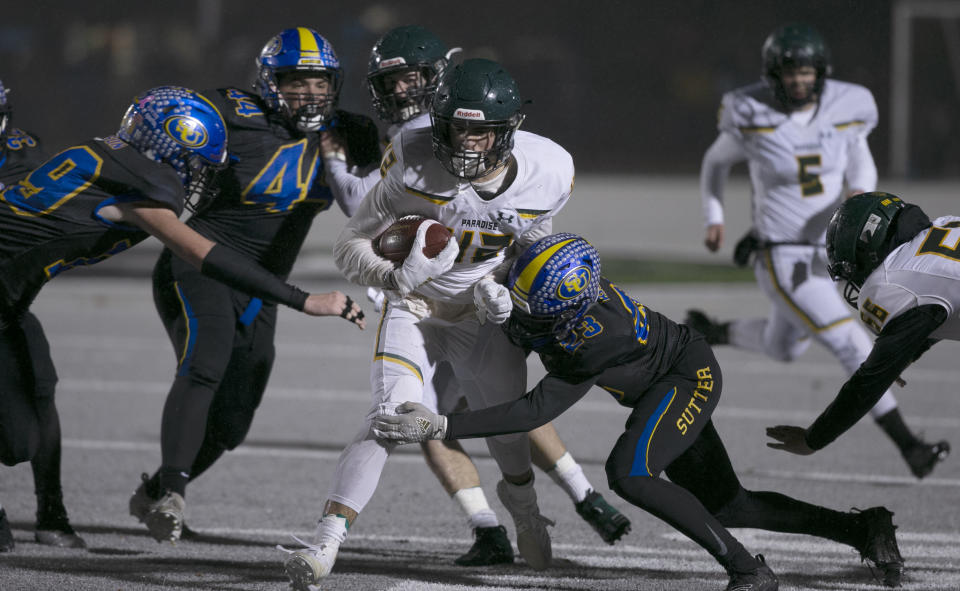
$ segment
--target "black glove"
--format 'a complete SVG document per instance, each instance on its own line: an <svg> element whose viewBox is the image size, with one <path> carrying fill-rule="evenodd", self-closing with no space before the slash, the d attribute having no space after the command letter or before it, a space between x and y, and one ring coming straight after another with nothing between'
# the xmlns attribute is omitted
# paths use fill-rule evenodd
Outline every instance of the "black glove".
<svg viewBox="0 0 960 591"><path fill-rule="evenodd" d="M733 260L736 266L741 267L745 267L750 263L753 253L760 248L761 244L760 240L756 236L751 229L736 243L733 254Z"/></svg>
<svg viewBox="0 0 960 591"><path fill-rule="evenodd" d="M348 163L362 167L377 163L381 160L381 148L378 129L375 123L368 117L343 111L337 111L337 122L333 130L346 146Z"/></svg>

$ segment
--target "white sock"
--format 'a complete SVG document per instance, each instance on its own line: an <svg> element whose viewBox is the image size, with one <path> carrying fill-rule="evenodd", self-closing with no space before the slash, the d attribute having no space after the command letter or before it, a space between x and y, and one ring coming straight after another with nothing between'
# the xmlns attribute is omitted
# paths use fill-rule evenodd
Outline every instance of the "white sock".
<svg viewBox="0 0 960 591"><path fill-rule="evenodd" d="M314 535L314 543L318 545L339 546L345 539L347 531L349 526L346 518L341 515L335 514L325 514L318 523Z"/></svg>
<svg viewBox="0 0 960 591"><path fill-rule="evenodd" d="M580 465L574 460L569 452L566 452L556 463L553 469L547 472L551 479L561 487L575 503L582 502L593 488L587 479Z"/></svg>
<svg viewBox="0 0 960 591"><path fill-rule="evenodd" d="M495 513L489 506L482 488L478 486L459 490L453 496L453 498L468 517L468 520L471 528L488 527L495 527L499 524L498 519Z"/></svg>

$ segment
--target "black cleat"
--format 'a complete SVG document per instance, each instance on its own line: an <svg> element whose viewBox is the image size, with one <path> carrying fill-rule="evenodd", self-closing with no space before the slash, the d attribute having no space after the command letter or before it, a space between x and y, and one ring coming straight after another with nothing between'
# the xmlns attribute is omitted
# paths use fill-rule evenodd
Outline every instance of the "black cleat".
<svg viewBox="0 0 960 591"><path fill-rule="evenodd" d="M512 563L514 559L513 551L504 526L499 525L494 527L479 527L474 529L475 541L469 551L456 559L454 563L459 566L483 566Z"/></svg>
<svg viewBox="0 0 960 591"><path fill-rule="evenodd" d="M54 547L83 549L87 547L86 542L78 535L69 523L68 516L60 495L52 495L48 496L38 496L38 507L36 515L35 540L40 544Z"/></svg>
<svg viewBox="0 0 960 591"><path fill-rule="evenodd" d="M683 323L702 334L710 345L725 345L729 343L729 322L721 323L714 320L707 316L703 311L695 309L689 309Z"/></svg>
<svg viewBox="0 0 960 591"><path fill-rule="evenodd" d="M776 576L773 572L766 564L763 556L758 554L756 558L759 563L758 568L754 571L743 573L732 573L726 591L778 591L779 587L779 583Z"/></svg>
<svg viewBox="0 0 960 591"><path fill-rule="evenodd" d="M612 545L630 531L631 524L628 518L611 505L596 491L591 490L583 500L575 504L576 511L600 536L605 542Z"/></svg>
<svg viewBox="0 0 960 591"><path fill-rule="evenodd" d="M914 476L920 480L931 473L936 465L946 459L950 452L950 444L946 441L941 441L931 444L919 440L918 443L907 450L902 454Z"/></svg>
<svg viewBox="0 0 960 591"><path fill-rule="evenodd" d="M892 523L893 513L883 507L874 507L861 512L859 516L865 529L862 545L857 548L860 552L862 561L867 561L871 572L878 581L889 587L900 587L904 564L898 546L895 533L896 526Z"/></svg>
<svg viewBox="0 0 960 591"><path fill-rule="evenodd" d="M15 547L15 543L9 523L4 509L0 507L0 553L13 551Z"/></svg>

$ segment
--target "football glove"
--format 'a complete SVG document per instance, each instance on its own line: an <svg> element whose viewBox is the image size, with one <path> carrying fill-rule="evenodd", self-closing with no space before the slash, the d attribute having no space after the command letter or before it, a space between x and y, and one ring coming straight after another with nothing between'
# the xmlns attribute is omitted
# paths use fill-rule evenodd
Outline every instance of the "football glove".
<svg viewBox="0 0 960 591"><path fill-rule="evenodd" d="M736 244L734 248L733 259L736 266L741 267L746 267L750 262L753 253L761 247L761 242L751 229L748 233L743 236Z"/></svg>
<svg viewBox="0 0 960 591"><path fill-rule="evenodd" d="M386 297L385 291L374 287L368 287L366 293L367 298L373 305L376 312L380 313L383 309Z"/></svg>
<svg viewBox="0 0 960 591"><path fill-rule="evenodd" d="M426 233L430 225L440 223L433 220L426 220L418 227L416 237L409 253L400 268L396 269L392 272L398 290L404 297L421 285L444 273L452 267L459 252L459 246L456 240L451 239L440 253L435 258L428 258L422 253L426 240Z"/></svg>
<svg viewBox="0 0 960 591"><path fill-rule="evenodd" d="M488 320L498 325L503 324L510 316L512 309L512 301L508 289L503 285L496 282L490 277L485 277L475 284L474 291L474 302L476 306L478 319L482 325Z"/></svg>
<svg viewBox="0 0 960 591"><path fill-rule="evenodd" d="M422 404L407 401L393 409L396 414L392 414L388 408L381 408L373 420L373 432L378 438L401 444L421 442L433 439L443 439L446 433L447 421L445 416L434 413Z"/></svg>

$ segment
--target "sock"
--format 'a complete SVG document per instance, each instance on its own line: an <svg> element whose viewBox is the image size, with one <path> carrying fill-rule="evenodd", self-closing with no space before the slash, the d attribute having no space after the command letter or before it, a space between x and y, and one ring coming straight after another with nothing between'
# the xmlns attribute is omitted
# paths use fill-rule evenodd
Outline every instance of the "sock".
<svg viewBox="0 0 960 591"><path fill-rule="evenodd" d="M157 480L157 487L161 492L166 491L175 492L185 497L185 489L190 476L184 469L165 466L161 466L156 476Z"/></svg>
<svg viewBox="0 0 960 591"><path fill-rule="evenodd" d="M326 514L319 521L314 534L314 544L321 545L334 546L339 547L345 539L349 525L347 518L339 514Z"/></svg>
<svg viewBox="0 0 960 591"><path fill-rule="evenodd" d="M480 528L495 527L499 524L498 519L495 513L489 506L483 491L481 487L477 486L458 490L453 496L453 498L468 517L469 524L472 529Z"/></svg>
<svg viewBox="0 0 960 591"><path fill-rule="evenodd" d="M876 419L877 423L883 430L895 443L901 452L905 452L918 443L918 439L914 436L904 422L901 413L897 407Z"/></svg>
<svg viewBox="0 0 960 591"><path fill-rule="evenodd" d="M547 472L548 476L562 488L575 503L582 502L593 488L587 479L580 465L574 460L569 452L567 452L558 459L553 469Z"/></svg>

